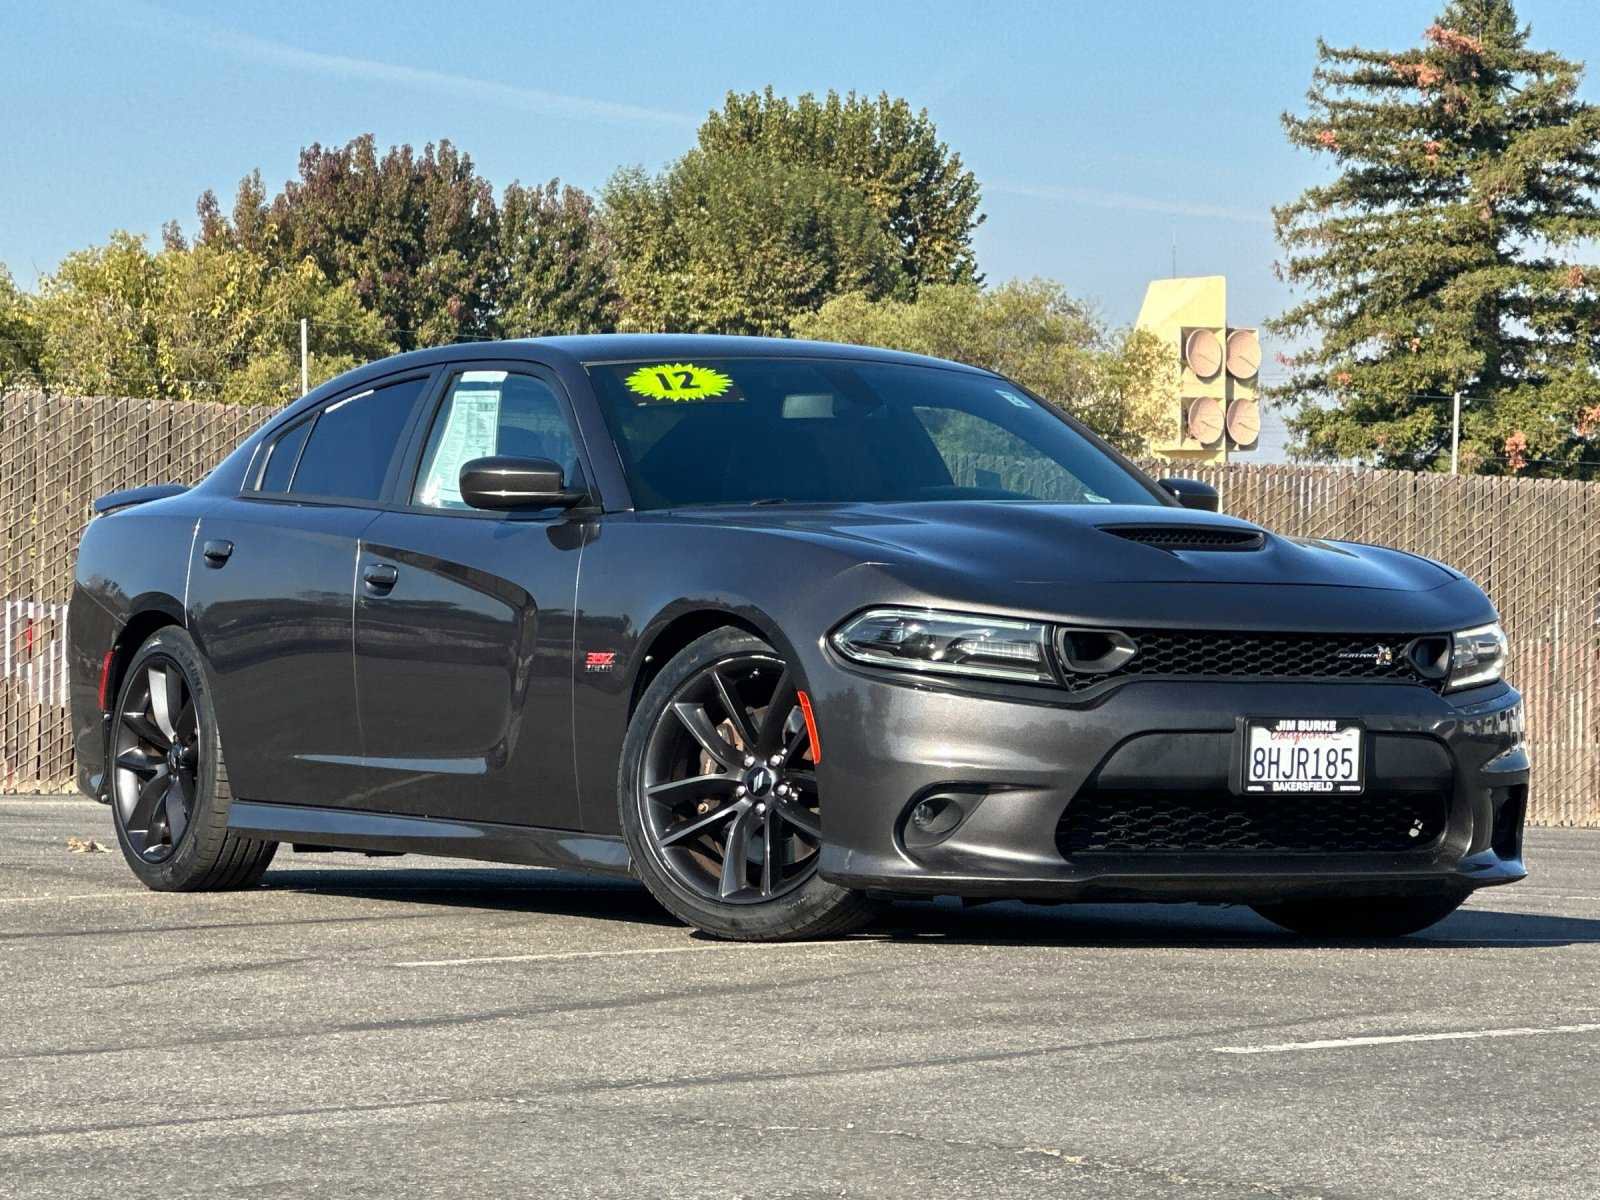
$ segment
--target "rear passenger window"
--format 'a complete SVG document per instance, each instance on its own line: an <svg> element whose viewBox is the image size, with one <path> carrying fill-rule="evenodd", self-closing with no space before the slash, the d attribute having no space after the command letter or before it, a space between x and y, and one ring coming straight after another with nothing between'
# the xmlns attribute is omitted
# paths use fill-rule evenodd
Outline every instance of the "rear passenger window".
<svg viewBox="0 0 1600 1200"><path fill-rule="evenodd" d="M268 452L268 457L258 485L260 492L287 492L295 464L310 428L311 422L305 419L278 436Z"/></svg>
<svg viewBox="0 0 1600 1200"><path fill-rule="evenodd" d="M420 378L358 393L327 405L316 419L289 488L290 493L376 501L381 496L384 480L413 407L428 380Z"/></svg>

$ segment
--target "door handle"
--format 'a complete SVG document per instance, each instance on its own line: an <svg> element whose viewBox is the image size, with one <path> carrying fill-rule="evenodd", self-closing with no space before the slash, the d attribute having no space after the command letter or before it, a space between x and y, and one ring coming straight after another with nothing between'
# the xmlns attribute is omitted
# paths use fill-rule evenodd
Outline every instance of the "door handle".
<svg viewBox="0 0 1600 1200"><path fill-rule="evenodd" d="M390 591L398 580L398 569L392 565L380 563L366 565L363 571L363 578L369 590L380 593Z"/></svg>
<svg viewBox="0 0 1600 1200"><path fill-rule="evenodd" d="M234 547L233 542L223 539L213 539L204 543L202 553L207 565L214 568L220 568L227 562L233 551Z"/></svg>

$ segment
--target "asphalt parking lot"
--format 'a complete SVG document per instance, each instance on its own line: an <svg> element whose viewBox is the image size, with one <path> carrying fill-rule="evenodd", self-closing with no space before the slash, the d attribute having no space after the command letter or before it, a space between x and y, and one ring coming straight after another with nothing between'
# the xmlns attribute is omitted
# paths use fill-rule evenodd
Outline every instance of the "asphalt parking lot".
<svg viewBox="0 0 1600 1200"><path fill-rule="evenodd" d="M84 800L0 800L0 1196L756 1196L761 1197L1423 1197L1458 1189L1482 1196L1595 1197L1600 1182L1600 832L1533 831L1526 884L1481 894L1443 925L1400 946L1310 945L1278 932L1247 911L1177 907L897 906L878 930L841 942L747 948L703 940L665 917L640 888L548 872L416 859L281 855L260 890L236 895L156 895L139 888L114 848L107 810ZM112 853L69 853L69 836L95 837Z"/></svg>

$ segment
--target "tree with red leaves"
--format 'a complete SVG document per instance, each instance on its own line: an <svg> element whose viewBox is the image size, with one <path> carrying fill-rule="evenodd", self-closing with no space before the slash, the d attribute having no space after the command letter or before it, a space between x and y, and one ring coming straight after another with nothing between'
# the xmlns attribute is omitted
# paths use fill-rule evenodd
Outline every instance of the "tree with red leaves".
<svg viewBox="0 0 1600 1200"><path fill-rule="evenodd" d="M222 218L215 196L208 191L199 202L201 244L223 239L287 265L310 259L329 279L351 283L365 307L381 316L391 339L403 349L483 335L489 331L498 215L492 186L477 173L471 159L447 141L427 145L419 155L407 144L380 154L371 135L364 135L339 148L313 144L300 152L300 175L268 202L258 172L240 182L231 225Z"/></svg>

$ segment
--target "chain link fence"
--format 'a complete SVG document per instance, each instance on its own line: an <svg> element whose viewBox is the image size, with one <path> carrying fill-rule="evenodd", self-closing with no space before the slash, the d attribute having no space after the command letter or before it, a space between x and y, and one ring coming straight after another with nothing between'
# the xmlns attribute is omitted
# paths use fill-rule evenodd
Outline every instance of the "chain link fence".
<svg viewBox="0 0 1600 1200"><path fill-rule="evenodd" d="M0 528L5 532L0 560L0 599L4 600L3 678L0 682L0 793L68 790L74 785L66 686L66 611L78 538L88 519L90 501L107 492L153 482L195 482L275 409L123 399L44 397L33 393L0 397Z"/></svg>
<svg viewBox="0 0 1600 1200"><path fill-rule="evenodd" d="M1291 536L1355 540L1393 546L1446 561L1482 583L1501 613L1513 646L1509 676L1527 697L1529 738L1537 773L1530 818L1544 824L1600 826L1600 484L1286 466L1164 467L1160 470L1204 479L1220 489L1226 511ZM0 588L4 606L4 677L0 700L0 793L69 790L73 776L66 706L65 613L76 543L95 495L151 482L195 482L273 410L222 405L13 395L0 399L0 520L5 532ZM973 456L957 466L966 483L1001 475L1014 487L1005 464Z"/></svg>

